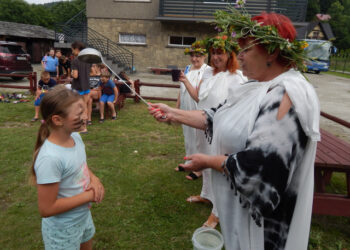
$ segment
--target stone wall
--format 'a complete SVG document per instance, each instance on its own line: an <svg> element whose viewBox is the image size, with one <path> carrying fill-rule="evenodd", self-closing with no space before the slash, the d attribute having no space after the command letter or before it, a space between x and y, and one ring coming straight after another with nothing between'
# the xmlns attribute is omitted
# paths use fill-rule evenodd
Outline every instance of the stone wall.
<svg viewBox="0 0 350 250"><path fill-rule="evenodd" d="M207 23L183 22L176 21L172 22L167 22L155 20L140 20L112 19L88 18L88 26L112 40L118 43L119 41L119 33L143 34L146 35L146 45L120 45L134 53L134 65L137 71L145 72L151 67L159 67L164 68L170 65L175 65L182 69L189 64L189 58L183 54L184 48L172 47L168 45L169 36L172 35L197 37L197 40L202 39L207 36L215 34L213 26Z"/></svg>

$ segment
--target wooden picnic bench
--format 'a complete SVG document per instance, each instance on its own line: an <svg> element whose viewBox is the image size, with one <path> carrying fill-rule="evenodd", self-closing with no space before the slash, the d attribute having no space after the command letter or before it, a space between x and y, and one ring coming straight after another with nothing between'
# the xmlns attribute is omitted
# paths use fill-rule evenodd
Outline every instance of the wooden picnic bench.
<svg viewBox="0 0 350 250"><path fill-rule="evenodd" d="M151 71L156 74L160 75L162 73L166 74L171 72L172 69L168 68L150 68Z"/></svg>
<svg viewBox="0 0 350 250"><path fill-rule="evenodd" d="M315 188L313 208L313 213L327 215L346 216L350 216L350 143L344 141L332 134L322 129L321 130L321 140L318 144L315 162ZM341 194L327 193L325 189L328 183L329 185L333 172L343 173L346 177L346 194ZM350 123L321 111L321 115L340 124L350 128Z"/></svg>

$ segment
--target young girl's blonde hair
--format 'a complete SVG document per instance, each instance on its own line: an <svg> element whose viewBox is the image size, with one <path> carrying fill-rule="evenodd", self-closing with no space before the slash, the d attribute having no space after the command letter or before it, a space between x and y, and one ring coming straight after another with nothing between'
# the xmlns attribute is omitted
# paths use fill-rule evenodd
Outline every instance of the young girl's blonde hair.
<svg viewBox="0 0 350 250"><path fill-rule="evenodd" d="M46 93L41 102L40 107L40 111L43 120L38 132L37 138L34 150L33 157L33 162L31 168L31 183L36 183L36 177L34 168L35 162L41 147L50 134L50 130L53 126L51 117L54 115L58 115L62 117L66 117L68 115L67 111L72 104L80 100L81 96L78 93L68 89L63 85L58 85L51 90Z"/></svg>

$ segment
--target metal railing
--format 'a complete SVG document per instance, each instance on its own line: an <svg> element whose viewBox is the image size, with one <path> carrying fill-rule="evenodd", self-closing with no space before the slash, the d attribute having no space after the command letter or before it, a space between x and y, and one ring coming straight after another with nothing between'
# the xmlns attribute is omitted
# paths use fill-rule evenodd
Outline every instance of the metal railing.
<svg viewBox="0 0 350 250"><path fill-rule="evenodd" d="M113 63L117 64L119 68L123 68L124 70L132 72L134 68L133 66L134 62L134 58L133 53L114 42L103 35L92 29L87 26L87 22L85 13L85 9L84 9L65 23L56 25L55 32L55 38L57 41L72 42L79 40L85 43L89 47L95 48L101 52L103 56L104 56Z"/></svg>
<svg viewBox="0 0 350 250"><path fill-rule="evenodd" d="M234 6L236 1L237 0L160 0L159 11L159 15L162 17L197 18L206 18L213 19L213 13L217 10L225 10L229 5ZM251 15L255 15L259 14L263 11L268 12L274 12L286 15L293 21L298 22L302 22L305 20L307 5L307 0L250 0L246 2L245 7Z"/></svg>
<svg viewBox="0 0 350 250"><path fill-rule="evenodd" d="M338 53L340 54L335 54L331 56L330 60L330 64L329 71L339 72L342 73L346 74L350 74L350 53Z"/></svg>

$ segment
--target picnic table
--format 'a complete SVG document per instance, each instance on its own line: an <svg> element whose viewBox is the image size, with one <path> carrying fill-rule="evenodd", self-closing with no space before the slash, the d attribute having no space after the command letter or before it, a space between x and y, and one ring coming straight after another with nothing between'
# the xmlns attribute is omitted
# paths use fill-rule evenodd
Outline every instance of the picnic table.
<svg viewBox="0 0 350 250"><path fill-rule="evenodd" d="M313 213L318 214L342 216L350 216L350 144L330 133L325 130L321 129L321 141L318 143L315 162L315 188L313 208ZM331 177L334 172L345 174L346 178L346 187L347 189L346 194L335 194L326 192L326 185L330 183ZM336 117L323 112L321 112L321 115L340 124L350 128L350 123L342 120Z"/></svg>
<svg viewBox="0 0 350 250"><path fill-rule="evenodd" d="M166 74L171 73L171 70L173 69L167 68L150 68L151 71L156 74L160 75L162 73Z"/></svg>

